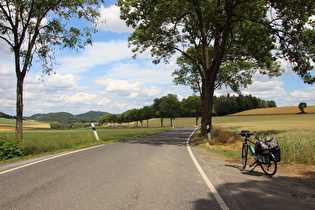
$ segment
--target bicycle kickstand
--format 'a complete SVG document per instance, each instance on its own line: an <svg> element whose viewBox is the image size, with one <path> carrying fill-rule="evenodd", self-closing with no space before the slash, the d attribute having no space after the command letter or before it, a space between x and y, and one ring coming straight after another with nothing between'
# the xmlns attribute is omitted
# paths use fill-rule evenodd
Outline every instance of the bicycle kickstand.
<svg viewBox="0 0 315 210"><path fill-rule="evenodd" d="M250 167L251 167L253 166L255 167L248 173L251 173L258 165L256 160L254 163L249 166ZM255 165L256 166L254 166L254 165Z"/></svg>

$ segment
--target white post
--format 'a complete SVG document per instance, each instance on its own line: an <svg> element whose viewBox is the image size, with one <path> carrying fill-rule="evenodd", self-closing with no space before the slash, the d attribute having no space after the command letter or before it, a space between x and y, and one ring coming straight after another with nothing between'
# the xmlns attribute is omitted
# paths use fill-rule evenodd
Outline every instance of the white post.
<svg viewBox="0 0 315 210"><path fill-rule="evenodd" d="M96 140L99 140L98 133L97 135L96 129L94 125L94 123L91 123L92 128L95 136Z"/></svg>
<svg viewBox="0 0 315 210"><path fill-rule="evenodd" d="M211 138L210 127L211 126L207 125L207 130L209 143L211 140Z"/></svg>

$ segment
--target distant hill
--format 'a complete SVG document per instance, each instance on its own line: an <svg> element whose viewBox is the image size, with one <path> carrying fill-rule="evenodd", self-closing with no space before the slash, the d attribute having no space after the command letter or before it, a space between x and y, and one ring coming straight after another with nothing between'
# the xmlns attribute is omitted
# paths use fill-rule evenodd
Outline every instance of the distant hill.
<svg viewBox="0 0 315 210"><path fill-rule="evenodd" d="M2 112L0 112L0 118L14 119L15 119L15 117L4 113Z"/></svg>
<svg viewBox="0 0 315 210"><path fill-rule="evenodd" d="M298 107L296 106L288 106L286 107L278 107L266 108L254 109L241 112L233 114L231 114L231 116L250 115L263 115L282 114L297 114L301 113ZM309 107L305 108L305 113L308 114L314 114L315 112L315 106L307 106Z"/></svg>
<svg viewBox="0 0 315 210"><path fill-rule="evenodd" d="M81 119L82 122L97 122L101 116L103 116L105 114L111 114L107 112L95 111L89 111L89 112L81 114L75 115L76 116L80 119Z"/></svg>
<svg viewBox="0 0 315 210"><path fill-rule="evenodd" d="M97 122L101 116L105 114L110 114L106 112L94 111L89 111L89 112L81 114L75 115L72 114L67 112L62 112L43 114L36 114L29 117L27 118L30 119L39 121L50 122L57 121L61 123L83 122Z"/></svg>
<svg viewBox="0 0 315 210"><path fill-rule="evenodd" d="M55 113L41 114L36 114L29 117L28 119L36 120L39 121L50 122L57 121L61 123L67 123L76 122L80 122L81 120L77 116L70 114L72 113L64 112L59 112Z"/></svg>

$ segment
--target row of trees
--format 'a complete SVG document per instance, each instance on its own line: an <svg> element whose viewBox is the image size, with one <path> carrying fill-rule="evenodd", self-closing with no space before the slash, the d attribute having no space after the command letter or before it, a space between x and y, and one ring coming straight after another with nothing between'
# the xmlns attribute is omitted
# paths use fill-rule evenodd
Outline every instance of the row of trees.
<svg viewBox="0 0 315 210"><path fill-rule="evenodd" d="M217 116L221 116L252 109L262 108L277 107L276 103L272 100L270 101L266 101L256 97L251 96L253 95L248 95L244 96L240 94L239 96L230 96L229 94L226 96L214 97L214 108L215 112L212 113Z"/></svg>
<svg viewBox="0 0 315 210"><path fill-rule="evenodd" d="M173 120L177 117L196 117L196 125L198 125L198 121L201 116L201 101L200 96L192 96L185 98L181 101L179 101L177 95L169 94L160 98L156 98L151 106L145 106L139 109L132 109L125 112L118 116L114 114L106 114L100 117L98 123L100 125L107 123L123 123L136 122L136 126L143 125L143 121L147 119L147 126L149 126L148 120L152 118L160 118L161 124L163 128L164 118L170 118L170 124L173 125ZM276 103L273 101L266 101L256 97L239 95L240 96L230 96L229 94L226 96L215 97L214 103L213 114L220 116L234 113L240 111L251 109L259 108L276 107Z"/></svg>

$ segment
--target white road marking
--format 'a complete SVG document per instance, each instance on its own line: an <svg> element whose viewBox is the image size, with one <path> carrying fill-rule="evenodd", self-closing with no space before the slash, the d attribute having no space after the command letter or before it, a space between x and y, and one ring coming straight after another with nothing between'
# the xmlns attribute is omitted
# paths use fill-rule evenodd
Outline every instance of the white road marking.
<svg viewBox="0 0 315 210"><path fill-rule="evenodd" d="M104 144L100 145L92 147L82 149L69 152L64 153L47 158L43 159L23 165L13 168L0 172L0 175L13 171L26 167L37 164L43 162L53 159L58 158L64 156L65 156L76 153L87 150L93 149L99 147L104 146Z"/></svg>
<svg viewBox="0 0 315 210"><path fill-rule="evenodd" d="M209 179L203 170L193 154L190 146L189 143L191 137L198 128L196 128L192 133L187 140L186 145L189 153L196 167L206 183L211 192L214 196L220 206L222 210L227 210L229 209L217 191L214 186Z"/></svg>

